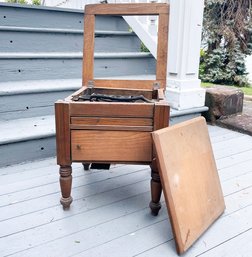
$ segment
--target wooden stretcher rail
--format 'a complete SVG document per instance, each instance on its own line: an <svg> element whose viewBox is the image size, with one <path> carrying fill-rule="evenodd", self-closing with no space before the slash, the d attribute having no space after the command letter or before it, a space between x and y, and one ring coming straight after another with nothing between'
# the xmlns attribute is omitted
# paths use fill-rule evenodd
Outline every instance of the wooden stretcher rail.
<svg viewBox="0 0 252 257"><path fill-rule="evenodd" d="M113 131L135 131L152 132L153 130L153 126L130 126L112 125L76 125L72 124L71 126L70 124L70 128L76 130L96 130Z"/></svg>
<svg viewBox="0 0 252 257"><path fill-rule="evenodd" d="M98 79L94 79L93 82L95 87L102 87L106 86L107 88L128 89L136 89L149 90L153 89L155 83L157 86L157 82L159 84L162 89L164 82L165 81L159 80L112 80Z"/></svg>
<svg viewBox="0 0 252 257"><path fill-rule="evenodd" d="M153 119L145 118L115 118L93 117L71 117L71 124L76 125L109 125L128 126L152 126L153 124Z"/></svg>
<svg viewBox="0 0 252 257"><path fill-rule="evenodd" d="M88 116L111 117L131 117L148 118L152 118L153 116L154 108L154 104L136 103L129 104L127 103L114 103L94 102L85 102L81 103L78 103L70 105L70 115L73 116Z"/></svg>
<svg viewBox="0 0 252 257"><path fill-rule="evenodd" d="M151 15L168 14L169 12L168 4L158 4L152 3L151 5L142 3L138 4L134 4L96 4L86 5L85 8L85 15Z"/></svg>

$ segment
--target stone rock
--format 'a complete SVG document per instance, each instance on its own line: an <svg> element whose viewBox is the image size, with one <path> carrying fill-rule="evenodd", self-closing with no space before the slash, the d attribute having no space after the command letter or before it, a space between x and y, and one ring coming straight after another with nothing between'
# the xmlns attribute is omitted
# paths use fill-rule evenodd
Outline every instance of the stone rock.
<svg viewBox="0 0 252 257"><path fill-rule="evenodd" d="M206 93L205 104L209 109L208 111L203 114L207 121L212 122L210 123L215 124L218 119L222 117L231 115L239 113L241 113L243 108L243 103L244 93L239 89L226 86L217 86L215 87L206 89Z"/></svg>
<svg viewBox="0 0 252 257"><path fill-rule="evenodd" d="M232 115L228 117L223 119L221 118L218 120L216 122L217 125L225 128L240 132L241 133L247 134L251 136L252 136L252 117L251 115L243 114L239 114L237 115Z"/></svg>

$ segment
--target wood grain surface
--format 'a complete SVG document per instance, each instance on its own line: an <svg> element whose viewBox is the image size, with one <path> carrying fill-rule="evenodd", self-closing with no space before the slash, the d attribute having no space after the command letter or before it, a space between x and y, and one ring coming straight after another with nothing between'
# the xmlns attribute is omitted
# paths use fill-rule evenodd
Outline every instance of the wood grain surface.
<svg viewBox="0 0 252 257"><path fill-rule="evenodd" d="M168 128L162 129L153 133L154 142L158 156L158 161L163 189L177 246L177 250L180 254L187 250L201 235L223 212L225 208L224 200L211 145L205 120L204 118L200 117Z"/></svg>
<svg viewBox="0 0 252 257"><path fill-rule="evenodd" d="M148 4L141 3L139 4L96 4L86 5L85 8L85 14L109 15L157 15L162 13L166 15L169 11L168 6L167 4L159 4L161 3L155 4L156 3Z"/></svg>
<svg viewBox="0 0 252 257"><path fill-rule="evenodd" d="M90 161L88 160L96 161L94 160L103 161L113 161L136 162L150 162L152 158L152 143L151 134L148 132L126 131L113 131L91 130L72 130L71 135L71 141L72 159L76 161Z"/></svg>

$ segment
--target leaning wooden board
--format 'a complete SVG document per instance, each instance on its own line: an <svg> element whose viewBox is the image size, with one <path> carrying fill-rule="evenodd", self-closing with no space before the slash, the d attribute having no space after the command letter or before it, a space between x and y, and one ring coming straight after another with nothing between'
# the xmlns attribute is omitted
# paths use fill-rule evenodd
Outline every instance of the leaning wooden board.
<svg viewBox="0 0 252 257"><path fill-rule="evenodd" d="M221 188L216 166L210 141L207 126L204 118L200 117L168 128L161 129L152 133L158 158L158 162L162 185L170 218L172 225L178 253L180 254L187 250L214 221L223 213L225 206L223 195Z"/></svg>

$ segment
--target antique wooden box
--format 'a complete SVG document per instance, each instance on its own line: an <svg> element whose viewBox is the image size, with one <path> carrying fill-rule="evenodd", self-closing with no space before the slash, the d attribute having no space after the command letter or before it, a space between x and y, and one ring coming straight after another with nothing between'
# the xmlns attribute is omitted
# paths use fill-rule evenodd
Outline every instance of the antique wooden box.
<svg viewBox="0 0 252 257"><path fill-rule="evenodd" d="M151 189L152 193L152 199L150 204L153 214L158 214L160 207L161 184L155 161L155 154L152 141L151 132L168 126L169 114L169 107L164 97L164 92L166 84L167 52L169 4L107 4L87 5L85 10L84 27L84 43L82 88L64 100L60 100L55 103L56 127L57 153L57 162L60 166L60 182L62 194L61 202L64 208L68 208L72 202L71 191L72 171L71 162L94 163L113 163L144 164L151 165L152 171ZM94 55L95 21L95 15L158 15L158 39L157 52L156 79L152 80L107 80L94 78ZM134 100L133 102L121 102L122 98ZM110 101L116 98L116 102Z"/></svg>

